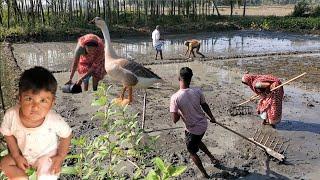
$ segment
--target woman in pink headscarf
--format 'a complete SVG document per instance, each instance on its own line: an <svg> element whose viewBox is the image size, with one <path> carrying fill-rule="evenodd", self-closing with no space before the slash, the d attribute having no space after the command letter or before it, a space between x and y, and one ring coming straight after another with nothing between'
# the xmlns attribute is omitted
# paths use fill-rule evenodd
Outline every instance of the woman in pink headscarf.
<svg viewBox="0 0 320 180"><path fill-rule="evenodd" d="M88 34L83 36L78 39L78 43L75 52L73 65L72 67L69 81L67 83L71 83L76 70L78 70L79 78L76 84L81 85L83 81L84 86L84 90L87 91L90 77L92 77L92 82L93 90L97 90L98 82L103 79L106 73L104 65L104 44L101 38L93 34Z"/></svg>
<svg viewBox="0 0 320 180"><path fill-rule="evenodd" d="M281 81L277 78L271 75L257 75L245 74L242 78L242 83L246 84L247 85L260 97L260 100L257 107L257 111L263 120L264 118L263 124L266 125L271 125L275 129L275 125L279 123L281 119L282 111L282 102L284 94L283 86L273 91L270 90L280 85L281 85Z"/></svg>

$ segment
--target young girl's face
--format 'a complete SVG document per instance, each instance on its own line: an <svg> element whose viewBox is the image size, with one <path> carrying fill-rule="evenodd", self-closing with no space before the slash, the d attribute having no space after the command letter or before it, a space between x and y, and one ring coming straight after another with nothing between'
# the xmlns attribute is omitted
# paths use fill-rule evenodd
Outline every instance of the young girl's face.
<svg viewBox="0 0 320 180"><path fill-rule="evenodd" d="M21 116L23 120L31 122L36 122L44 119L47 114L52 107L54 103L55 98L53 94L49 91L41 90L39 92L35 93L31 90L23 92L19 95L19 96Z"/></svg>

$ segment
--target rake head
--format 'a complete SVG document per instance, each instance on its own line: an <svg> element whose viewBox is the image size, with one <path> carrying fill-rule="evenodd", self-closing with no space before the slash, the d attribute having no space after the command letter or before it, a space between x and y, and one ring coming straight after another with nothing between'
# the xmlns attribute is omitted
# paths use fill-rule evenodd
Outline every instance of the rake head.
<svg viewBox="0 0 320 180"><path fill-rule="evenodd" d="M267 132L265 133L260 130L256 130L252 138L248 138L254 141L261 146L259 146L260 148L263 147L266 151L268 154L282 162L283 161L285 160L285 156L284 155L287 150L289 146L289 145L288 141L285 141L272 135L269 131L269 133Z"/></svg>
<svg viewBox="0 0 320 180"><path fill-rule="evenodd" d="M251 106L234 106L232 107L231 107L227 110L228 114L232 116L243 115L252 114L253 111Z"/></svg>

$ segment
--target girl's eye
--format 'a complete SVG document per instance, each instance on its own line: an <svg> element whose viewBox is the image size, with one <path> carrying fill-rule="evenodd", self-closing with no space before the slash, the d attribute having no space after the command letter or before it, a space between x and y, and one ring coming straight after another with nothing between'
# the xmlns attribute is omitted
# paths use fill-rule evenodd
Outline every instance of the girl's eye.
<svg viewBox="0 0 320 180"><path fill-rule="evenodd" d="M45 99L41 99L40 102L42 103L46 103L48 101Z"/></svg>
<svg viewBox="0 0 320 180"><path fill-rule="evenodd" d="M25 97L24 99L27 101L31 101L33 99L30 97Z"/></svg>

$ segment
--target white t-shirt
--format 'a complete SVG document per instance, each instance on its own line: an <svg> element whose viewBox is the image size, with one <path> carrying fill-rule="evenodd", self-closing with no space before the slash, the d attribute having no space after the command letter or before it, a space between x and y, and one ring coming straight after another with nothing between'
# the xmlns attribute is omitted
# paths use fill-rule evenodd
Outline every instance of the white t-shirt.
<svg viewBox="0 0 320 180"><path fill-rule="evenodd" d="M153 46L156 46L160 43L160 39L159 41L160 37L160 33L159 30L155 29L152 33Z"/></svg>
<svg viewBox="0 0 320 180"><path fill-rule="evenodd" d="M23 156L27 159L28 163L32 164L40 157L47 154L52 151L56 150L58 147L58 137L65 138L69 137L72 131L72 130L69 126L60 115L51 110L48 113L42 125L38 127L34 128L27 128L21 123L19 115L19 110L20 106L18 105L8 109L4 116L0 131L5 136L9 136L13 135L17 139L17 143L21 152Z"/></svg>

